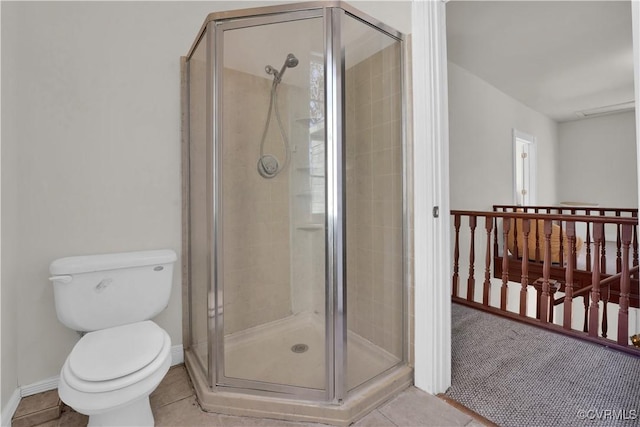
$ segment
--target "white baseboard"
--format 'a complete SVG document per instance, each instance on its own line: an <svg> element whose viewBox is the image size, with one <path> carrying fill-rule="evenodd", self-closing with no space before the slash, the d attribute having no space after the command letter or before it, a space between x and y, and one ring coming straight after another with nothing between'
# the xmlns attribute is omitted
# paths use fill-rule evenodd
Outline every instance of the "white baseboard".
<svg viewBox="0 0 640 427"><path fill-rule="evenodd" d="M25 397L44 392L52 390L57 389L59 380L59 376L55 376L41 381L24 386L19 387L21 397Z"/></svg>
<svg viewBox="0 0 640 427"><path fill-rule="evenodd" d="M57 376L24 386L19 387L15 390L5 408L3 408L0 417L0 427L11 426L11 420L20 402L21 398L52 390L57 389L59 381L59 376ZM184 363L184 355L183 346L181 345L171 346L171 366L172 366Z"/></svg>
<svg viewBox="0 0 640 427"><path fill-rule="evenodd" d="M29 385L19 387L19 395L22 397L30 396L39 393L52 390L57 389L59 380L59 376L55 376ZM184 354L182 345L171 346L171 355L172 361L171 366L172 366L184 363Z"/></svg>
<svg viewBox="0 0 640 427"><path fill-rule="evenodd" d="M0 425L3 427L11 427L11 421L14 414L20 402L21 398L19 389L16 389L12 394L5 408L2 409L2 414L0 417Z"/></svg>

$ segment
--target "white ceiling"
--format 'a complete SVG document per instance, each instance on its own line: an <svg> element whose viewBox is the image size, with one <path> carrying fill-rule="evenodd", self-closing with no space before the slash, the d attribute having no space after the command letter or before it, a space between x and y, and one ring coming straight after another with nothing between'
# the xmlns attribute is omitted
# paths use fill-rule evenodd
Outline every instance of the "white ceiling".
<svg viewBox="0 0 640 427"><path fill-rule="evenodd" d="M631 1L450 1L447 5L447 40L449 60L462 67L514 98L557 121L575 120L577 111L627 102L634 100Z"/></svg>

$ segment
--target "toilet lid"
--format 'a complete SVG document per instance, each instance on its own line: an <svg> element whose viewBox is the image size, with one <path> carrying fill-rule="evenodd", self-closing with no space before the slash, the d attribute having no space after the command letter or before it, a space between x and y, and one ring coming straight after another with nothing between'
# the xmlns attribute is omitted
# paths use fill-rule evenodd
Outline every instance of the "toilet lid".
<svg viewBox="0 0 640 427"><path fill-rule="evenodd" d="M164 339L163 330L150 320L96 331L87 334L76 344L69 357L69 367L74 375L85 381L106 381L128 375L141 369L153 361L158 355L163 347Z"/></svg>

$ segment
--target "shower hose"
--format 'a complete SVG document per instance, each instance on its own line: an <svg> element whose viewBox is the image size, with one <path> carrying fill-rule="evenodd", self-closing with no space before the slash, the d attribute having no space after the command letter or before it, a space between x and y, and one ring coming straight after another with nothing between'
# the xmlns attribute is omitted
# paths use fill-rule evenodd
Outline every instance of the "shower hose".
<svg viewBox="0 0 640 427"><path fill-rule="evenodd" d="M260 156L258 168L261 175L266 178L273 178L286 168L290 160L290 154L288 138L281 119L277 103L277 95L278 79L275 77L271 87L270 102L268 110L267 117L263 131L260 144ZM270 123L273 110L275 111L276 120L280 131L285 152L285 160L282 165L278 165L276 159L275 164L275 169L273 168L273 164L267 164L264 162L270 158L275 159L273 156L264 154L264 147Z"/></svg>

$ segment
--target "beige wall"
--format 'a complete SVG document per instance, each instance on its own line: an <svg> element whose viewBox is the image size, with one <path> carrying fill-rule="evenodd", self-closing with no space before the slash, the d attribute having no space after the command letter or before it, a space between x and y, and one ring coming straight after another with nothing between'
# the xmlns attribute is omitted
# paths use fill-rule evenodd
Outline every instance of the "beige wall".
<svg viewBox="0 0 640 427"><path fill-rule="evenodd" d="M289 140L292 148L291 163L289 170L290 178L291 274L292 279L291 294L292 312L296 314L301 313L316 313L318 322L323 328L326 302L325 287L325 228L326 212L324 188L325 183L324 142L319 143L324 137L324 122L317 116L313 122L310 117L310 88L308 83L303 87L287 87L289 95L286 102L290 107L291 114L288 121L290 125ZM317 84L323 85L324 79ZM312 162L312 155L317 161ZM309 81L309 75L304 76Z"/></svg>
<svg viewBox="0 0 640 427"><path fill-rule="evenodd" d="M61 256L154 248L173 248L180 254L180 56L185 54L207 13L226 6L222 3L34 2L2 2L2 223L2 408L17 386L31 384L56 376L78 336L57 321L48 270L50 262ZM156 320L170 333L173 345L181 344L180 268L175 269L174 288L168 308Z"/></svg>
<svg viewBox="0 0 640 427"><path fill-rule="evenodd" d="M10 135L10 129L5 124L5 115L13 109L8 99L17 97L16 86L7 84L6 64L2 73L2 103L1 107L3 116L1 158L1 192L2 196L1 209L1 223L2 237L1 244L2 268L1 273L2 287L0 291L1 295L0 320L1 353L0 358L1 367L0 372L1 385L0 392L0 400L3 411L7 402L18 385L18 354L17 350L18 342L18 326L17 321L18 311L18 284L9 280L9 273L11 269L9 262L13 262L11 255L17 250L16 246L19 242L17 224L19 219L17 186L14 181L18 175L19 171L17 156L19 147L8 139ZM3 57L17 55L17 47L7 42L5 25L3 20L1 39L2 43L1 49ZM2 20L6 16L3 3Z"/></svg>
<svg viewBox="0 0 640 427"><path fill-rule="evenodd" d="M627 112L567 122L559 124L559 153L560 163L557 187L559 201L575 201L596 203L604 207L621 207L634 208L638 206L635 112Z"/></svg>
<svg viewBox="0 0 640 427"><path fill-rule="evenodd" d="M537 205L557 203L556 187L558 162L557 135L557 124L549 118L517 101L454 63L448 62L449 103L450 185L450 209L490 210L493 204L513 204L512 128L536 136L537 150Z"/></svg>
<svg viewBox="0 0 640 427"><path fill-rule="evenodd" d="M223 108L224 114L222 164L223 253L225 334L231 333L283 318L291 313L290 271L289 184L289 167L273 178L265 179L258 174L256 167L260 154L260 141L270 100L271 80L225 68L223 96ZM264 152L275 155L282 166L285 157L274 109L272 113L272 122L267 135ZM288 102L279 102L279 110L284 122L288 123ZM283 84L278 89L278 97L283 100L287 99L287 86Z"/></svg>

